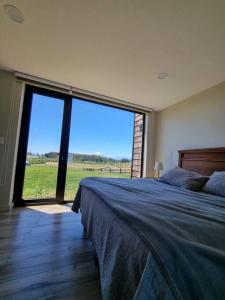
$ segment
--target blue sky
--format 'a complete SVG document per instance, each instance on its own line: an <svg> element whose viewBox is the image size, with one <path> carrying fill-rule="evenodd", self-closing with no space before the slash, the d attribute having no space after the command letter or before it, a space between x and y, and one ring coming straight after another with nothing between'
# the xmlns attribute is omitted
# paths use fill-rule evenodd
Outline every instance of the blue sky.
<svg viewBox="0 0 225 300"><path fill-rule="evenodd" d="M76 153L96 154L101 154L105 156L116 158L126 157L131 159L132 153L133 127L134 114L130 112L101 105L74 99L72 110L72 119L70 137L69 152ZM31 120L28 147L28 151L35 153L44 153L52 151L59 151L60 139L63 111L63 101L34 94L33 99Z"/></svg>

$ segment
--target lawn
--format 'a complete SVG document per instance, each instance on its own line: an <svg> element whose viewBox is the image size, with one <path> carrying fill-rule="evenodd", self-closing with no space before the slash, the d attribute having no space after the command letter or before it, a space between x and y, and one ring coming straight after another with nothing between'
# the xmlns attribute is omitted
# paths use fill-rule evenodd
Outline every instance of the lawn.
<svg viewBox="0 0 225 300"><path fill-rule="evenodd" d="M46 198L54 198L55 196L56 185L57 177L57 163L49 163L45 164L33 164L26 167L24 187L23 194L23 199ZM116 165L85 163L72 163L68 165L67 174L65 194L65 200L73 200L76 192L78 188L80 180L86 177L94 176L101 177L111 177L126 178L130 178L130 173L119 173L102 172L98 169L103 168L110 168L110 167L114 169L120 167L124 170L129 170L130 166L129 163L119 164L121 165ZM85 169L90 169L94 169L94 171L86 170Z"/></svg>

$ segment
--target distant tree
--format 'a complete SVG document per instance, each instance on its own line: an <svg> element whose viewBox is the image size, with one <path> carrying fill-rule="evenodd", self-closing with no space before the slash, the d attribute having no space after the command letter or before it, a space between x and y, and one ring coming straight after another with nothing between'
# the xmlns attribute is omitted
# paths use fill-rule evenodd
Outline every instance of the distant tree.
<svg viewBox="0 0 225 300"><path fill-rule="evenodd" d="M53 159L57 159L59 157L59 153L57 152L52 152L54 151L46 153L45 152L45 157Z"/></svg>
<svg viewBox="0 0 225 300"><path fill-rule="evenodd" d="M126 158L122 158L120 161L123 163L129 163L130 161L130 160Z"/></svg>
<svg viewBox="0 0 225 300"><path fill-rule="evenodd" d="M111 163L115 162L115 159L107 157L101 155L89 154L85 154L73 153L72 156L72 160L75 162L89 162L106 163L111 162Z"/></svg>

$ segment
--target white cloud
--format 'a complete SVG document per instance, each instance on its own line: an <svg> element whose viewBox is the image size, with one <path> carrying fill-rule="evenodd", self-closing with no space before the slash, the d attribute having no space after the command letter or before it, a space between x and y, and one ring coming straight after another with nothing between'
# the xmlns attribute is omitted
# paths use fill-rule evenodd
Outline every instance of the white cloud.
<svg viewBox="0 0 225 300"><path fill-rule="evenodd" d="M95 155L102 155L102 153L100 152L96 152Z"/></svg>

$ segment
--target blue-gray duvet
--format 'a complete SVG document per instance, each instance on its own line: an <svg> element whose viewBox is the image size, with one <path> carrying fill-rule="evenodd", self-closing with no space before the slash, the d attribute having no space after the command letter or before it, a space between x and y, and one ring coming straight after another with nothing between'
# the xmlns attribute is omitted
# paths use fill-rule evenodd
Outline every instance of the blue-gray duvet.
<svg viewBox="0 0 225 300"><path fill-rule="evenodd" d="M118 218L123 220L142 241L150 253L134 296L135 300L146 299L188 299L192 300L209 299L225 299L225 198L220 197L200 192L194 192L177 188L160 182L156 180L142 179L112 179L91 177L81 181L72 209L77 212L80 208L82 197L82 188L86 188L98 196L101 200ZM159 273L164 283L165 289L156 294L152 285L152 269L153 259L157 267L154 277ZM108 299L107 294L102 297ZM107 278L109 282L113 278ZM88 199L91 204L92 199Z"/></svg>

